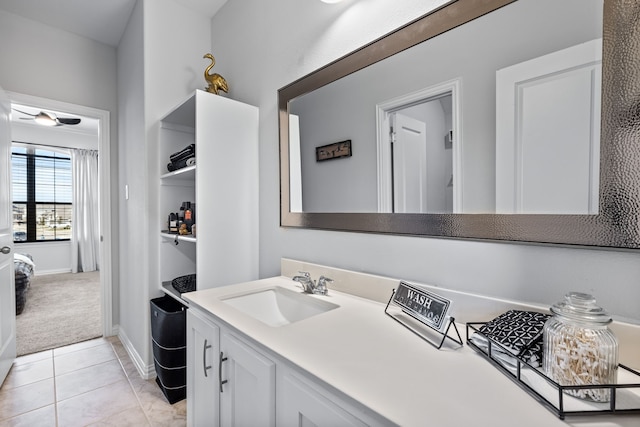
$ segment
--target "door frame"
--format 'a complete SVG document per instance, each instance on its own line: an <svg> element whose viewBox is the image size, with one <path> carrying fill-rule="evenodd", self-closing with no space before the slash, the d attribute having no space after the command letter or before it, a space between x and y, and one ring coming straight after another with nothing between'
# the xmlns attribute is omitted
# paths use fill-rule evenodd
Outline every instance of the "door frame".
<svg viewBox="0 0 640 427"><path fill-rule="evenodd" d="M111 254L112 244L111 238L112 234L111 201L111 155L110 132L110 111L44 98L6 91L11 102L33 106L38 108L62 111L72 114L88 117L99 120L99 177L100 199L100 252L99 256L100 264L101 310L103 336L111 336L117 333L113 323L113 284L112 258Z"/></svg>
<svg viewBox="0 0 640 427"><path fill-rule="evenodd" d="M0 274L7 276L7 280L0 283L0 295L4 306L0 312L0 363L0 385L1 387L11 369L16 356L16 321L14 258L14 249L12 219L11 186L10 182L11 178L10 172L11 168L10 149L11 130L10 125L10 101L6 92L0 86L0 156L5 164L4 170L0 171L0 190L10 196L0 202L1 216L6 218L0 219L0 228L4 231L6 225L7 235L0 236L0 246L10 248L9 253L5 254L0 261Z"/></svg>
<svg viewBox="0 0 640 427"><path fill-rule="evenodd" d="M462 90L462 78L457 78L382 102L376 105L377 154L378 213L393 213L393 198L392 194L393 180L391 141L389 129L389 117L394 111L430 100L450 93L452 98L452 129L454 137L453 152L453 165L452 169L454 182L453 207L453 213L463 213L463 179L462 156L463 146L461 102Z"/></svg>

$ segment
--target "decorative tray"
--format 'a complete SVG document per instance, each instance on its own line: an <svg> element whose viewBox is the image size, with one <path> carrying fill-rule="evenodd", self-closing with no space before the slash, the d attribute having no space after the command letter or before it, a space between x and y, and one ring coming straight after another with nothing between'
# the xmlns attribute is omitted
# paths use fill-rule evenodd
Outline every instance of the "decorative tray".
<svg viewBox="0 0 640 427"><path fill-rule="evenodd" d="M614 384L609 384L574 386L564 386L559 384L545 375L541 368L536 367L514 356L505 358L504 354L509 354L508 350L500 344L490 339L480 331L480 327L487 322L467 322L466 327L467 344L483 356L494 366L562 420L568 415L610 415L640 413L640 373L621 364L618 365L618 382ZM567 391L580 389L610 390L611 396L610 401L604 403L581 399L566 394ZM477 333L488 346L484 349L470 338Z"/></svg>

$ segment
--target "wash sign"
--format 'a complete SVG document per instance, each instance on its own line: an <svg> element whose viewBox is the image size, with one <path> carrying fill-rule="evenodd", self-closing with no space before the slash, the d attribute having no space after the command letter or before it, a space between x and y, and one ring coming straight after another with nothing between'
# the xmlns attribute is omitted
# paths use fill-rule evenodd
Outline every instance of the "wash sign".
<svg viewBox="0 0 640 427"><path fill-rule="evenodd" d="M401 281L394 294L393 301L400 306L404 312L435 329L440 331L442 328L452 301L450 301L440 296L414 286L408 283Z"/></svg>

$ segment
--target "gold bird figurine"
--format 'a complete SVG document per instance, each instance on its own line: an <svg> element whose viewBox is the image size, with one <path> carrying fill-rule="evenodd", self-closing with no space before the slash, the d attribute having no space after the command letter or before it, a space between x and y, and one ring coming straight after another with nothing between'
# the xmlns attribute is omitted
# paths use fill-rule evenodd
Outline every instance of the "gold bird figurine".
<svg viewBox="0 0 640 427"><path fill-rule="evenodd" d="M228 85L226 81L222 76L217 73L209 74L209 71L214 67L215 63L215 59L213 55L207 52L203 57L211 60L211 64L205 69L204 74L204 78L208 83L208 87L205 88L207 92L219 94L220 89L228 94Z"/></svg>

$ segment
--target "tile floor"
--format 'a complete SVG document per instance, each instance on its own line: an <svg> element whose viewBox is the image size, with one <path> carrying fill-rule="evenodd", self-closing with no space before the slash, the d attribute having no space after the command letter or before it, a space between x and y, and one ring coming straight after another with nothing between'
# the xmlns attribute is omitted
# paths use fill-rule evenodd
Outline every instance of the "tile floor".
<svg viewBox="0 0 640 427"><path fill-rule="evenodd" d="M97 339L17 358L6 380L0 389L0 426L58 427L79 426L186 426L186 399L171 406L166 400L154 380L145 380L141 378L117 337Z"/></svg>

